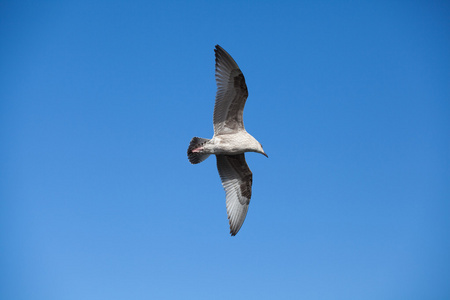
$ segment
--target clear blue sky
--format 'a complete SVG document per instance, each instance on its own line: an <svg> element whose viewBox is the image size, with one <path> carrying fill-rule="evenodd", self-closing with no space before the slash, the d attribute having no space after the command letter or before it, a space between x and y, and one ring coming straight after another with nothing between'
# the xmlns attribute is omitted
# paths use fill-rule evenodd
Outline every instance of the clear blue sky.
<svg viewBox="0 0 450 300"><path fill-rule="evenodd" d="M226 1L34 1L2 1L0 11L0 298L57 300L128 299L372 299L413 300L450 299L450 4L445 1ZM247 130L262 143L270 159L255 153L247 154L247 161L254 174L253 195L246 221L237 237L230 237L224 195L213 156L198 166L189 164L185 151L192 136L209 138L213 135L212 118L215 90L213 47L218 43L234 57L245 75L250 94L244 115Z"/></svg>

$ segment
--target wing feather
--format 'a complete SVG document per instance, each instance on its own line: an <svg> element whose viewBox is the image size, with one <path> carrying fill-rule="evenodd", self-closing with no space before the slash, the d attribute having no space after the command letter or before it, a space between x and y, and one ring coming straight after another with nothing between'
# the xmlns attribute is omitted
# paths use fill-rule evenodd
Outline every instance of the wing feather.
<svg viewBox="0 0 450 300"><path fill-rule="evenodd" d="M216 69L216 75L217 90L215 102L213 121L215 134L231 133L240 130L244 130L243 117L243 112L247 97L248 97L248 92L244 76L234 60L223 48L216 44L215 52L216 60L215 71Z"/></svg>
<svg viewBox="0 0 450 300"><path fill-rule="evenodd" d="M239 154L237 155L216 155L217 159L217 166L222 183L223 186L226 193L226 203L227 211L230 227L230 232L232 236L236 235L240 229L246 217L251 197L252 185L252 174L245 160L245 154Z"/></svg>

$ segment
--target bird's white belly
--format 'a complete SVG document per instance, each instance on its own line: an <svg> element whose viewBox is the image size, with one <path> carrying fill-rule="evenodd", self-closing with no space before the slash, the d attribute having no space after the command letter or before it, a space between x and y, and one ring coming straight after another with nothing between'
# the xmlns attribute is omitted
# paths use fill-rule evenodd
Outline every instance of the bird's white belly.
<svg viewBox="0 0 450 300"><path fill-rule="evenodd" d="M247 149L241 145L245 145L245 138L241 135L226 135L228 136L213 137L205 146L205 151L212 154L240 154L248 151Z"/></svg>

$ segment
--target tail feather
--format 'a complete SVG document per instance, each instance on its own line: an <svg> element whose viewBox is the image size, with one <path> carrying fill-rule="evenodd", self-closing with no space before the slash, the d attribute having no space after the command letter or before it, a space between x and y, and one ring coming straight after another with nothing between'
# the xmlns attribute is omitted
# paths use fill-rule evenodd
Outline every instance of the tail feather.
<svg viewBox="0 0 450 300"><path fill-rule="evenodd" d="M206 159L211 155L209 154L205 154L197 152L193 152L191 151L199 147L200 147L209 141L209 139L200 138L198 137L194 137L190 142L187 152L188 158L191 164L196 164L200 163Z"/></svg>

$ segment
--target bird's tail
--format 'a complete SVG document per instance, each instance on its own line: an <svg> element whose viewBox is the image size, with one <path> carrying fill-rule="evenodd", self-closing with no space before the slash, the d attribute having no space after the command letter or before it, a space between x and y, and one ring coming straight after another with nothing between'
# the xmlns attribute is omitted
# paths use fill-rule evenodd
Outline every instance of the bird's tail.
<svg viewBox="0 0 450 300"><path fill-rule="evenodd" d="M200 163L206 159L211 155L209 154L205 154L200 152L196 152L197 149L197 151L201 151L201 147L210 140L208 139L201 138L197 137L194 137L190 142L187 152L188 158L191 164L196 164Z"/></svg>

